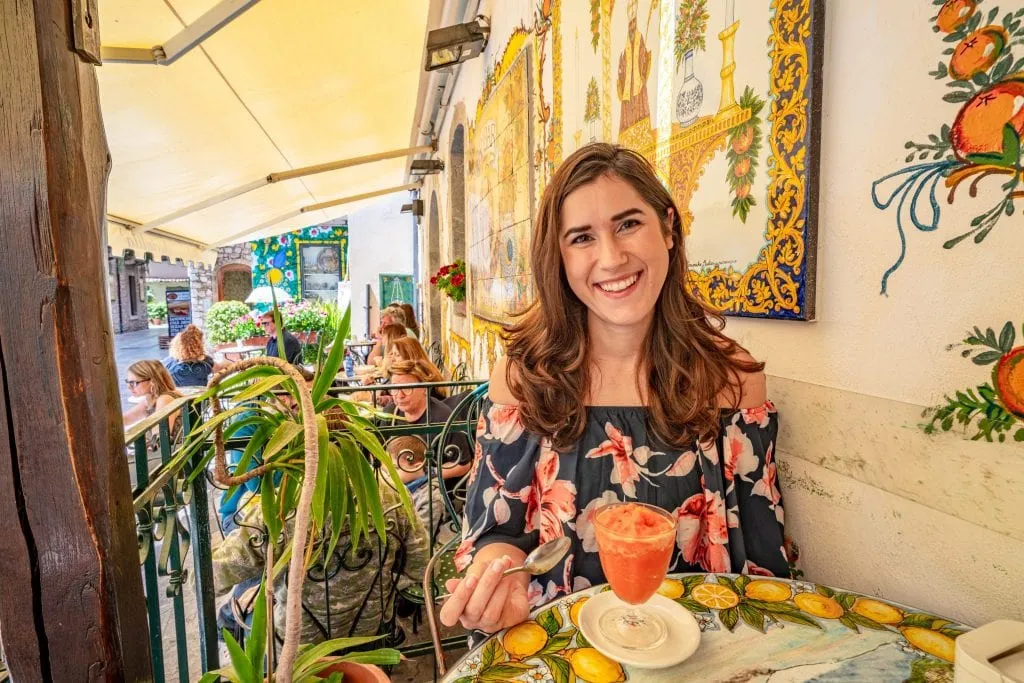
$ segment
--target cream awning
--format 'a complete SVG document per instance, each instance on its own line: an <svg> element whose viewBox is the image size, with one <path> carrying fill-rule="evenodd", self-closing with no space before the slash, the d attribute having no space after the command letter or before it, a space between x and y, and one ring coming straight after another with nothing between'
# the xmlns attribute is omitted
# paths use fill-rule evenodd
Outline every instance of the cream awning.
<svg viewBox="0 0 1024 683"><path fill-rule="evenodd" d="M136 227L275 172L409 147L422 70L423 44L431 3L426 0L261 0L170 66L107 63L98 69L102 111L113 164L108 187L108 241L111 247L190 261L213 261L213 252L203 249L298 208L405 184L407 158L401 157L272 184L158 226L158 230L141 234ZM162 43L216 5L218 0L99 0L103 46L147 48ZM358 209L359 203L310 212L264 228L251 239L329 220Z"/></svg>

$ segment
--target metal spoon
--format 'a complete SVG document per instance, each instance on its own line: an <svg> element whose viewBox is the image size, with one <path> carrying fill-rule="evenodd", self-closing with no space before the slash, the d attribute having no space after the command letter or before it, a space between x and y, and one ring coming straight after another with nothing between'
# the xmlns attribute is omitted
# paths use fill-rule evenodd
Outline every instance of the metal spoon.
<svg viewBox="0 0 1024 683"><path fill-rule="evenodd" d="M532 575L539 575L548 572L558 564L569 550L571 543L569 537L562 536L542 544L528 554L522 565L509 568L502 573L502 577L525 571ZM438 596L434 599L439 600L450 597L451 593Z"/></svg>

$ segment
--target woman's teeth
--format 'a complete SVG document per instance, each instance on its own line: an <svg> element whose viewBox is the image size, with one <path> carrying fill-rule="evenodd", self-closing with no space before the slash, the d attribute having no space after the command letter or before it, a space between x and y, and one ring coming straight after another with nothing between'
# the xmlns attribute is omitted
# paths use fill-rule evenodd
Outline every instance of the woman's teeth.
<svg viewBox="0 0 1024 683"><path fill-rule="evenodd" d="M625 290L637 281L639 275L635 274L625 279L610 282L598 283L597 286L604 291L611 292L616 292Z"/></svg>

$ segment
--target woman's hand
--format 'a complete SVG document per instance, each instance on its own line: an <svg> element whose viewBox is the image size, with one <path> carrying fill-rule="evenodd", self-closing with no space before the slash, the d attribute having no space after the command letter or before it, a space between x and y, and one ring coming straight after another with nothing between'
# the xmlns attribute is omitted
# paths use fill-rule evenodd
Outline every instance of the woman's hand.
<svg viewBox="0 0 1024 683"><path fill-rule="evenodd" d="M504 555L487 563L483 571L473 572L478 567L471 567L466 579L450 579L446 585L451 594L440 611L440 619L447 627L459 623L466 629L475 629L488 633L492 633L524 621L529 616L529 605L527 594L528 574L522 573L505 577L501 574L513 564L510 558Z"/></svg>

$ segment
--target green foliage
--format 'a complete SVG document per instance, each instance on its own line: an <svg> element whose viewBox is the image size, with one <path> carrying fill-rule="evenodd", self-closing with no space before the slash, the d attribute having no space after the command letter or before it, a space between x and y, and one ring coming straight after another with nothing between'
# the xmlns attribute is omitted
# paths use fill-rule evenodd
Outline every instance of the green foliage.
<svg viewBox="0 0 1024 683"><path fill-rule="evenodd" d="M757 95L748 85L739 101L739 107L750 110L751 116L746 124L736 127L730 132L726 157L728 165L727 181L734 196L731 202L733 216L738 216L741 221L745 223L751 209L757 203L751 191L755 182L762 139L761 122L761 113L765 105L764 99Z"/></svg>
<svg viewBox="0 0 1024 683"><path fill-rule="evenodd" d="M166 320L168 313L167 304L150 301L147 305L147 317L151 320L158 320L162 321Z"/></svg>
<svg viewBox="0 0 1024 683"><path fill-rule="evenodd" d="M321 332L325 330L328 317L326 305L316 302L304 300L297 303L287 303L281 308L281 312L285 328L293 332Z"/></svg>
<svg viewBox="0 0 1024 683"><path fill-rule="evenodd" d="M309 561L315 562L332 554L344 529L349 530L354 548L375 532L382 541L386 534L386 522L375 467L391 480L407 515L413 516L412 503L393 462L379 440L372 420L377 414L367 406L326 394L343 361L344 342L349 332L351 312L348 308L340 317L336 307L327 311L325 325L334 328L333 345L310 383L318 434L318 467L312 501L310 539L313 550ZM219 424L226 439L243 426L255 427L236 470L243 473L260 453L267 469L261 480L260 506L269 534L275 538L285 530L285 521L295 516L305 469L304 415L298 408L298 390L293 379L279 368L262 365L239 372L204 393L199 399L227 400L235 406L198 426L168 466L173 467L206 448L204 456L189 476L193 478L203 473L214 452L207 440ZM309 649L297 658L294 671L295 681L317 680L312 675L331 663L319 661L331 652L368 643L371 639L340 639ZM233 681L262 680L261 667L262 651L251 650L249 641L245 653L232 653L232 665L216 673ZM353 653L329 660L385 664L396 664L398 651L383 649L370 652ZM328 430L326 412L342 411L346 421L341 428ZM302 551L306 539L291 538L284 555ZM275 485L275 473L283 475ZM281 401L284 394L292 400Z"/></svg>
<svg viewBox="0 0 1024 683"><path fill-rule="evenodd" d="M466 291L466 269L465 262L460 259L451 264L442 266L439 270L430 280L431 284L457 302L465 300Z"/></svg>
<svg viewBox="0 0 1024 683"><path fill-rule="evenodd" d="M242 337L235 336L243 331L238 325L239 318L249 316L249 308L246 304L236 301L222 301L212 304L206 315L205 324L205 329L207 337L211 343L225 343L232 342L238 339L257 335L249 335ZM256 328L255 323L252 328Z"/></svg>
<svg viewBox="0 0 1024 683"><path fill-rule="evenodd" d="M1024 429L1015 416L1006 410L1001 401L996 387L988 382L973 389L958 391L952 396L946 395L942 404L926 409L921 415L929 420L920 426L926 434L933 434L939 431L949 432L956 426L962 427L965 433L972 433L971 440L979 440L1005 442L1008 435L1012 435L1013 441L1024 442ZM1016 327L1008 320L997 334L993 328L987 328L984 332L976 325L962 341L969 347L960 352L962 357L971 359L975 365L988 366L996 363L1013 350L1016 339Z"/></svg>
<svg viewBox="0 0 1024 683"><path fill-rule="evenodd" d="M400 651L390 648L379 648L372 650L350 651L378 640L384 636L371 636L333 639L314 646L305 646L299 650L292 673L294 683L316 683L323 680L318 674L336 663L347 662L385 666L394 666L401 661ZM263 683L265 679L265 639L255 635L262 634L266 627L266 592L264 583L261 587L255 608L251 636L246 639L243 649L225 628L223 635L231 661L230 665L207 673L201 678L199 683L213 683L225 679L234 683ZM262 610L263 620L258 626L255 615ZM346 654L336 654L347 650Z"/></svg>

